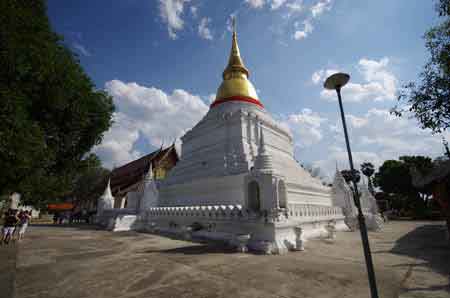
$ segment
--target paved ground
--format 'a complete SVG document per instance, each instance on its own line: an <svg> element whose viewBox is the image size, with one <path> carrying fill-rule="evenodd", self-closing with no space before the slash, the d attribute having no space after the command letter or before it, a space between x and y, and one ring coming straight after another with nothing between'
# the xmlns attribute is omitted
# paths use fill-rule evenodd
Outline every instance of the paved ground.
<svg viewBox="0 0 450 298"><path fill-rule="evenodd" d="M30 227L27 239L14 247L0 247L0 296L25 298L44 297L93 297L97 298L132 297L174 297L178 298L191 297L316 297L320 298L335 297L369 297L367 279L359 237L359 233L341 232L335 244L324 241L309 241L305 252L292 252L282 256L270 256L235 253L217 246L191 243L148 234L140 234L132 232L114 233L92 229L88 227L40 227ZM444 242L444 225L439 222L390 222L382 233L370 233L380 297L450 297L449 281L450 251Z"/></svg>

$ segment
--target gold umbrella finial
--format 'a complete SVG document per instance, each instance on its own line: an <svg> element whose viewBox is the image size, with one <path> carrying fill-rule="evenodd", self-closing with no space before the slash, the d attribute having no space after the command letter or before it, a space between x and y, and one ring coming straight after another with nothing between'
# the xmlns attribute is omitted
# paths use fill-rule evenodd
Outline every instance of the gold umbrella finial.
<svg viewBox="0 0 450 298"><path fill-rule="evenodd" d="M245 66L240 55L237 39L236 26L236 17L232 14L232 31L233 29L232 38L232 44L231 51L228 64L226 68L223 73L223 79L226 80L231 78L237 76L244 74L248 79L249 75L249 71Z"/></svg>
<svg viewBox="0 0 450 298"><path fill-rule="evenodd" d="M236 102L253 104L258 106L264 108L258 98L255 88L249 80L249 71L245 66L241 58L237 40L236 23L236 16L231 14L231 16L232 43L228 63L223 73L223 80L217 91L215 101L211 104L211 108L226 102Z"/></svg>
<svg viewBox="0 0 450 298"><path fill-rule="evenodd" d="M231 17L232 21L232 25L233 33L236 33L236 19L235 15L232 15Z"/></svg>

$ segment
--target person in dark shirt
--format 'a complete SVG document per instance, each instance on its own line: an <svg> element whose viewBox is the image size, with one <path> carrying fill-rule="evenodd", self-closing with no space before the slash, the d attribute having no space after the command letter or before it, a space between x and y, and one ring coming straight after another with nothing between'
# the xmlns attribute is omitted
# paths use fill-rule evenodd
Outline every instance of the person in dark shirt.
<svg viewBox="0 0 450 298"><path fill-rule="evenodd" d="M14 233L15 228L19 221L16 210L10 209L6 214L4 220L3 232L2 239L2 243L9 244L10 239L11 240Z"/></svg>

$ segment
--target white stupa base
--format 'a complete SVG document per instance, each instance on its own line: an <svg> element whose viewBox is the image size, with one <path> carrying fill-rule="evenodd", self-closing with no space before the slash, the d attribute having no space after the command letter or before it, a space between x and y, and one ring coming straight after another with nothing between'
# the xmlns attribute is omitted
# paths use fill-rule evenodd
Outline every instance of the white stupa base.
<svg viewBox="0 0 450 298"><path fill-rule="evenodd" d="M159 207L153 208L142 214L134 216L132 224L131 215L123 217L118 216L114 218L114 227L109 230L119 231L129 229L133 229L144 232L158 233L163 235L169 234L181 239L189 240L204 239L222 242L242 251L247 250L267 254L284 254L291 250L303 250L308 239L330 238L329 225L333 224L335 231L347 231L348 227L344 222L344 217L340 209L335 207L307 206L315 216L289 216L281 215L276 218L246 212L238 205L233 206L205 206L183 207ZM302 227L302 242L298 241L296 231L298 227ZM238 241L244 235L249 235L249 239L243 245L243 241ZM186 238L186 230L189 230L189 239ZM299 243L303 243L302 247L297 247Z"/></svg>
<svg viewBox="0 0 450 298"><path fill-rule="evenodd" d="M139 229L138 224L139 224L138 217L134 211L127 209L112 209L110 210L104 210L101 215L97 215L95 219L95 223L101 227L107 230L116 232L119 231L124 231L137 230Z"/></svg>

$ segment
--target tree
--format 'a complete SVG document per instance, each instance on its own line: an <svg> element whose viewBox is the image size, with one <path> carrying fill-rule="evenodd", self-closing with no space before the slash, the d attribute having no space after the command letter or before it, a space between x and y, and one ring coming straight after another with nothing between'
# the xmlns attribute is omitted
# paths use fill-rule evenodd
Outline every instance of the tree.
<svg viewBox="0 0 450 298"><path fill-rule="evenodd" d="M437 11L442 20L440 24L427 31L424 37L426 42L426 47L430 53L430 57L419 76L420 82L418 83L412 82L405 84L399 93L398 99L401 105L394 108L392 112L400 117L406 112L410 112L416 117L423 128L429 128L435 133L441 132L447 129L450 125L450 85L450 0L439 0L436 6ZM402 108L406 104L407 108Z"/></svg>
<svg viewBox="0 0 450 298"><path fill-rule="evenodd" d="M446 159L450 159L450 150L448 142L444 137L442 140L444 148L444 156Z"/></svg>
<svg viewBox="0 0 450 298"><path fill-rule="evenodd" d="M387 193L404 194L409 192L412 187L411 178L409 174L409 169L403 162L396 160L386 160L380 167L374 178L375 185L380 187L383 192Z"/></svg>
<svg viewBox="0 0 450 298"><path fill-rule="evenodd" d="M372 184L371 177L374 173L375 171L374 166L372 163L368 162L365 162L361 164L360 169L361 167L361 172L367 177L368 183L368 187L369 191L373 194L374 193Z"/></svg>
<svg viewBox="0 0 450 298"><path fill-rule="evenodd" d="M354 180L357 183L359 183L360 179L360 174L358 170L354 170L352 174L352 171L350 170L341 170L341 174L346 182L349 184Z"/></svg>
<svg viewBox="0 0 450 298"><path fill-rule="evenodd" d="M74 183L73 190L72 194L77 202L83 202L95 200L101 196L103 192L108 178L110 174L109 170L101 167L101 162L95 154L91 154L83 161L83 167L80 172Z"/></svg>
<svg viewBox="0 0 450 298"><path fill-rule="evenodd" d="M429 157L419 156L402 156L397 160L387 160L380 167L374 178L374 184L382 189L382 191L390 195L394 198L394 202L391 202L393 206L409 210L413 210L416 215L420 217L423 216L427 209L431 193L429 189L418 189L412 185L411 168L415 168L422 173L426 173L430 171L432 167L432 161Z"/></svg>
<svg viewBox="0 0 450 298"><path fill-rule="evenodd" d="M53 200L69 193L85 156L93 146L100 143L104 132L110 128L114 106L111 98L103 91L95 90L95 86L80 66L77 56L64 45L62 38L52 31L46 13L46 6L43 0L6 0L0 2L0 67L0 163L2 167L0 178L0 195L16 191L22 193L22 198L35 205L44 204L46 200Z"/></svg>

